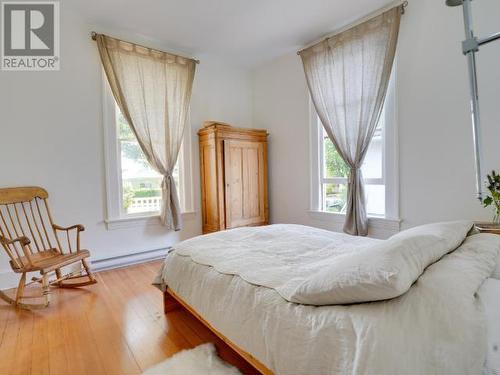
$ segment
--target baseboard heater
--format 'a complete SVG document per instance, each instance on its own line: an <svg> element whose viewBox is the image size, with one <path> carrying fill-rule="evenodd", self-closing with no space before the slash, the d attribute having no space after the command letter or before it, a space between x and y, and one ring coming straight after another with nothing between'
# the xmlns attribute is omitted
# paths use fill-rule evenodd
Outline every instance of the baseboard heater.
<svg viewBox="0 0 500 375"><path fill-rule="evenodd" d="M93 272L97 272L131 265L165 258L168 253L173 247L165 247L167 248L162 248L144 251L136 253L127 254L106 258L91 260L92 268Z"/></svg>

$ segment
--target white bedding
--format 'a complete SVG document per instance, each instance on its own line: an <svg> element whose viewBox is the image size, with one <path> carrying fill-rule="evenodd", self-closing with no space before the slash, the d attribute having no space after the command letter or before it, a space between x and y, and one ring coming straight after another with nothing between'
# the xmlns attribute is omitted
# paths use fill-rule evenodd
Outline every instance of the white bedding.
<svg viewBox="0 0 500 375"><path fill-rule="evenodd" d="M189 257L197 263L213 267L219 272L238 276L253 284L275 289L286 301L311 305L330 305L369 302L394 298L406 292L428 266L459 246L473 226L472 221L455 221L424 225L401 232L385 241L349 236L300 225L271 225L263 227L244 227L197 237L182 242L174 246L177 255Z"/></svg>
<svg viewBox="0 0 500 375"><path fill-rule="evenodd" d="M356 237L301 225L285 224L279 224L262 227L244 227L192 238L175 245L174 249L177 255L189 257L197 263L213 267L221 273L239 276L249 283L274 289L284 298L291 302L300 302L293 300L293 292L306 280L329 265L331 261L360 251L366 246L384 242L364 237Z"/></svg>
<svg viewBox="0 0 500 375"><path fill-rule="evenodd" d="M487 356L483 374L486 375L500 375L500 280L496 279L492 277L487 279L483 284L479 290L478 295L484 306L488 329L487 330Z"/></svg>
<svg viewBox="0 0 500 375"><path fill-rule="evenodd" d="M493 270L500 247L500 238L492 235L476 235L468 238L460 248L429 267L407 293L397 298L387 301L344 306L306 306L287 302L273 289L251 285L240 277L223 274L210 267L195 263L190 258L172 253L168 256L157 282L170 287L218 330L243 349L252 354L277 374L434 374L480 374L484 362L486 350L486 328L482 305L475 295L480 286ZM339 237L335 241L346 241L344 235L332 234Z"/></svg>

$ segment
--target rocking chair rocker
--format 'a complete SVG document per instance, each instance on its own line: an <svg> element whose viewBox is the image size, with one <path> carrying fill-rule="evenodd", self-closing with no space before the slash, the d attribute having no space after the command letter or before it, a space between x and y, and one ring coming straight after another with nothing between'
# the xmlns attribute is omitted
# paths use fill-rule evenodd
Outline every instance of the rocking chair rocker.
<svg viewBox="0 0 500 375"><path fill-rule="evenodd" d="M47 191L39 187L0 188L0 242L10 259L10 265L14 272L21 275L15 298L9 296L4 291L0 291L0 298L17 307L28 309L45 308L49 303L49 292L50 286L56 286L62 288L74 288L93 284L97 282L92 274L86 260L90 255L89 251L80 249L80 232L85 231L82 225L63 227L54 224L47 201L48 197ZM25 296L25 287L33 283L42 283L42 294L38 296ZM61 268L81 261L83 268L62 276ZM30 283L26 284L26 275L30 272L40 272L41 278L33 277ZM28 298L43 298L43 304L32 304L23 302ZM67 249L63 249L59 236L61 232L66 232ZM57 277L49 282L49 276L53 271Z"/></svg>

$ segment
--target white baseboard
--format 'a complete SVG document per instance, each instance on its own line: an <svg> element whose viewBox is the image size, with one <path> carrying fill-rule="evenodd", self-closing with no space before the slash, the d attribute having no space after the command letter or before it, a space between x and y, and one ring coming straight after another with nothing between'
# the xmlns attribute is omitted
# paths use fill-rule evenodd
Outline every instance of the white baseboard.
<svg viewBox="0 0 500 375"><path fill-rule="evenodd" d="M91 263L93 272L97 272L126 266L165 258L171 247L166 248L161 248L137 253L94 260ZM18 284L20 275L15 273L11 270L0 270L0 290L9 289L17 286ZM74 271L74 269L69 269L68 271Z"/></svg>
<svg viewBox="0 0 500 375"><path fill-rule="evenodd" d="M167 254L171 247L166 247L168 248L163 248L150 250L137 253L129 254L107 258L95 259L91 262L93 271L96 272L123 267L131 265L165 258Z"/></svg>

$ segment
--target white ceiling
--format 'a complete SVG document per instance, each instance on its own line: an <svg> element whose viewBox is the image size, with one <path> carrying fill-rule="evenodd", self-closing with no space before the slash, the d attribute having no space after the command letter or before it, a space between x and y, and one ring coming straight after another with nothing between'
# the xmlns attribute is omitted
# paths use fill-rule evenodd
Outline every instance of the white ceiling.
<svg viewBox="0 0 500 375"><path fill-rule="evenodd" d="M80 0L72 3L89 24L100 25L107 30L117 29L155 39L177 51L182 51L193 56L199 56L207 54L219 56L241 66L254 67L279 56L294 51L332 31L391 2L391 0Z"/></svg>

